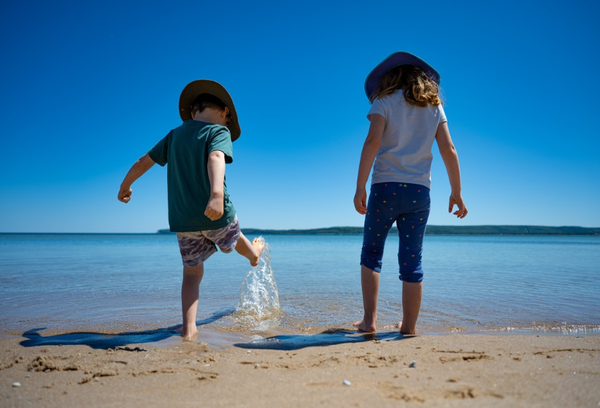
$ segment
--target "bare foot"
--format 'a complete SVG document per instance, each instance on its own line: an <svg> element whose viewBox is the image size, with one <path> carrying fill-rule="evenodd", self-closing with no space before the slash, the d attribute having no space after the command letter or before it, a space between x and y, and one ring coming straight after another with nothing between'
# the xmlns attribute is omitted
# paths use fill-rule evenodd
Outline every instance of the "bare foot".
<svg viewBox="0 0 600 408"><path fill-rule="evenodd" d="M187 333L181 332L182 338L185 341L196 341L197 339L198 331L195 327Z"/></svg>
<svg viewBox="0 0 600 408"><path fill-rule="evenodd" d="M402 335L408 335L412 336L416 335L416 330L405 330L407 329L402 327L402 322L399 322L397 326L397 327Z"/></svg>
<svg viewBox="0 0 600 408"><path fill-rule="evenodd" d="M356 322L352 325L355 327L360 331L369 333L372 332L376 332L376 325L374 324L369 324L369 325L365 323L364 319Z"/></svg>
<svg viewBox="0 0 600 408"><path fill-rule="evenodd" d="M260 256L262 253L264 249L265 244L264 240L257 238L255 238L252 242L252 247L254 254L253 258L249 260L252 266L257 266L259 263Z"/></svg>

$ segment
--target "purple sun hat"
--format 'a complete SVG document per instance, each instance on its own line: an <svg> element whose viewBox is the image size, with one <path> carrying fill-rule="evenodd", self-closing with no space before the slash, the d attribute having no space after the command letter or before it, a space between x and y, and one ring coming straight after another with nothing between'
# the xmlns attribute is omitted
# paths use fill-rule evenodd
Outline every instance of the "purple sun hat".
<svg viewBox="0 0 600 408"><path fill-rule="evenodd" d="M439 84L440 82L440 74L432 67L424 61L416 56L407 52L397 52L392 54L373 69L366 79L365 84L365 90L366 94L369 99L378 86L385 75L392 69L398 66L405 65L413 65L420 68L434 81Z"/></svg>

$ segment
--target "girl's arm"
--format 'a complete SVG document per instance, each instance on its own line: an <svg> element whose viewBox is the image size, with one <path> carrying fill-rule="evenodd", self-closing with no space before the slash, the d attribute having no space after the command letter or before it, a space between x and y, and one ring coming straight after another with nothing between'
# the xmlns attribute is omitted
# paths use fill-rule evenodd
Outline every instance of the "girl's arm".
<svg viewBox="0 0 600 408"><path fill-rule="evenodd" d="M439 124L436 134L436 139L440 153L445 164L451 187L451 194L449 202L449 212L451 212L455 204L458 208L453 214L462 219L467 215L468 211L464 203L461 193L461 182L460 169L457 152L450 136L450 133L446 122L444 122Z"/></svg>
<svg viewBox="0 0 600 408"><path fill-rule="evenodd" d="M366 214L367 196L365 186L372 168L375 159L379 151L380 146L383 133L386 125L386 121L384 117L378 114L372 114L370 117L370 126L368 134L362 150L358 174L356 191L354 199L354 203L356 211L363 215Z"/></svg>
<svg viewBox="0 0 600 408"><path fill-rule="evenodd" d="M125 177L121 185L119 190L118 197L119 201L126 203L130 201L132 193L131 185L140 177L152 167L155 163L148 154L146 154L135 162Z"/></svg>
<svg viewBox="0 0 600 408"><path fill-rule="evenodd" d="M218 150L214 150L209 154L207 167L211 191L211 195L204 213L210 220L214 221L220 219L224 213L224 189L225 163L225 156L223 152Z"/></svg>

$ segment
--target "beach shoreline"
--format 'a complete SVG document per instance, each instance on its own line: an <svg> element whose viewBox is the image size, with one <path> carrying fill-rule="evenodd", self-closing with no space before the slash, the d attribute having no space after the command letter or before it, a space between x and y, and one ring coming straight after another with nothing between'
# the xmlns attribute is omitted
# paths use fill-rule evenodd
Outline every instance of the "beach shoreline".
<svg viewBox="0 0 600 408"><path fill-rule="evenodd" d="M600 335L573 335L490 333L472 334L456 333L410 337L393 336L390 340L372 339L328 345L304 345L295 337L297 349L243 348L259 337L240 333L217 333L208 328L201 328L198 341L185 343L175 336L153 343L130 344L107 349L71 344L25 347L21 344L26 338L17 336L0 340L0 399L5 407L45 406L199 406L215 407L314 406L321 405L351 407L373 406L382 407L422 406L427 407L481 406L504 407L526 406L596 407L600 402ZM288 337L280 336L283 344ZM316 335L296 335L310 338Z"/></svg>

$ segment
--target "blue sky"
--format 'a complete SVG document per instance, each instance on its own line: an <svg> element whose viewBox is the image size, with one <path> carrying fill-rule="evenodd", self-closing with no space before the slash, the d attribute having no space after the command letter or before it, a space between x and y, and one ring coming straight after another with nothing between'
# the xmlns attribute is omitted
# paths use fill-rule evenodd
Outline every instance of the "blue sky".
<svg viewBox="0 0 600 408"><path fill-rule="evenodd" d="M463 221L446 214L449 186L441 158L434 146L431 225L570 225L600 227L600 172L598 123L600 86L597 77L600 44L599 3L592 1L419 2L385 1L373 3L349 1L255 2L180 1L24 2L9 0L0 4L0 130L3 158L0 162L0 232L151 232L167 227L166 169L155 166L133 186L133 199L127 206L116 200L119 184L132 163L180 123L177 98L189 81L204 78L216 80L228 88L238 109L243 136L234 144L234 163L226 167L227 183L243 228L305 228L363 225L352 204L360 152L368 129L368 101L363 92L364 79L371 69L392 52L404 50L422 57L441 73L449 126L459 153L463 177L463 194L470 212Z"/></svg>

